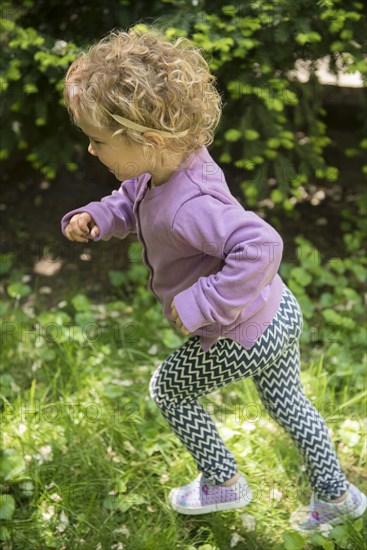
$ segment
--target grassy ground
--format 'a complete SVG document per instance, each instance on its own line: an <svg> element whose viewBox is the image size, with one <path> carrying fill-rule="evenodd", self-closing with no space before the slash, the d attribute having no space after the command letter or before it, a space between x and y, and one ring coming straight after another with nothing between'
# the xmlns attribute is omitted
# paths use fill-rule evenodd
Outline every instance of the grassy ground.
<svg viewBox="0 0 367 550"><path fill-rule="evenodd" d="M3 418L3 459L0 471L4 493L0 511L4 522L0 532L5 549L35 550L49 548L65 549L188 550L334 548L364 549L365 522L361 519L333 530L327 539L320 534L307 541L295 533L290 523L292 513L309 502L311 492L299 454L284 431L266 415L250 378L231 385L200 399L216 419L220 434L237 459L240 471L246 475L254 493L254 499L246 508L194 517L180 515L169 508L167 497L170 488L189 483L197 474L193 459L169 428L148 392L150 376L161 361L184 341L160 315L160 310L143 292L136 308L118 300L109 304L91 304L83 294L66 300L47 313L35 304L21 307L19 296L5 308L8 321L3 344L5 370L2 376ZM336 395L330 386L322 355L311 360L305 350L302 366L302 380L307 396L315 403L327 422L343 468L349 480L365 490L366 456L363 400L366 394L347 385Z"/></svg>
<svg viewBox="0 0 367 550"><path fill-rule="evenodd" d="M142 282L134 300L119 301L107 291L109 269L126 273L127 243L112 241L85 246L69 242L61 235L59 221L66 211L110 193L117 183L109 174L95 176L95 159L90 158L74 176L64 172L51 186L29 174L29 166L15 163L2 189L4 256L0 257L1 297L0 309L3 320L1 347L2 459L0 463L0 481L3 493L0 503L0 546L10 550L145 549L223 550L341 548L353 550L365 548L365 519L334 530L327 538L320 536L307 541L296 536L289 522L293 511L309 502L311 492L299 455L286 434L265 415L251 380L242 380L200 400L216 418L219 430L254 491L254 500L244 509L195 517L183 516L171 510L166 499L170 488L190 482L197 474L193 460L165 422L148 392L149 379L160 362L184 341L162 318L160 309L142 289L147 277L136 270L119 282L125 288L140 278ZM365 241L365 228L354 243L354 223L341 217L342 210L367 203L359 196L365 189L358 164L343 155L355 136L354 120L348 110L332 107L327 125L335 129L328 163L341 171L340 184L317 185L328 199L310 207L311 195L293 222L282 214L269 220L286 240L285 260L304 269L311 279L305 290L314 299L308 325L317 332L302 341L302 380L307 396L314 402L326 420L347 478L366 491L365 395L362 328L365 275L361 243ZM326 255L341 257L335 272L326 263L321 271L293 257L293 237L301 231ZM52 277L33 274L34 265L47 244L66 265ZM340 313L340 318L314 320L313 310L332 309ZM232 171L227 179L239 197L242 171ZM356 212L358 224L367 217L362 209ZM343 234L348 233L350 246L344 251ZM7 253L8 247L18 253L12 261ZM95 303L77 295L82 289ZM285 280L292 278L288 269Z"/></svg>

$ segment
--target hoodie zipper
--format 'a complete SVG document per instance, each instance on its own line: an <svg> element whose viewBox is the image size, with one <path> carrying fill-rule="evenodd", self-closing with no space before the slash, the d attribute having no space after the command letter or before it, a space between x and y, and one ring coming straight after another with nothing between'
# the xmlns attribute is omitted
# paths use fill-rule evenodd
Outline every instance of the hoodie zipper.
<svg viewBox="0 0 367 550"><path fill-rule="evenodd" d="M153 288L153 277L154 273L152 268L148 260L146 249L145 241L143 237L140 222L139 212L139 208L140 204L144 197L144 194L138 201L136 205L136 209L137 227L137 232L143 247L143 259L145 264L149 270L149 276L148 285L150 289L156 297L159 302L161 301Z"/></svg>

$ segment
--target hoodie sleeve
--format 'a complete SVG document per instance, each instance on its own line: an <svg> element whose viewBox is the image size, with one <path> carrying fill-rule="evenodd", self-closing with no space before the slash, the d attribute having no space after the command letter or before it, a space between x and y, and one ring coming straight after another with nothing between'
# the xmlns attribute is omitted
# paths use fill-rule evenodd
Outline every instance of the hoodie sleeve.
<svg viewBox="0 0 367 550"><path fill-rule="evenodd" d="M201 277L191 286L174 296L174 305L184 325L191 333L199 328L216 322L227 326L235 321L242 309L250 305L275 276L280 265L283 251L283 241L275 229L253 212L247 211L239 204L227 204L214 197L206 195L189 200L178 210L172 224L173 235L181 242L190 245L204 254L215 256L223 260L223 267L217 273Z"/></svg>
<svg viewBox="0 0 367 550"><path fill-rule="evenodd" d="M108 240L112 237L116 237L122 239L126 237L129 232L136 232L136 222L133 210L136 194L137 179L132 179L123 181L118 190L114 190L111 195L102 198L101 201L94 201L89 203L85 206L72 210L63 217L61 221L61 230L65 236L65 229L73 215L79 213L86 212L90 214L99 228L99 236L92 238L90 232L85 236L93 241L104 240Z"/></svg>

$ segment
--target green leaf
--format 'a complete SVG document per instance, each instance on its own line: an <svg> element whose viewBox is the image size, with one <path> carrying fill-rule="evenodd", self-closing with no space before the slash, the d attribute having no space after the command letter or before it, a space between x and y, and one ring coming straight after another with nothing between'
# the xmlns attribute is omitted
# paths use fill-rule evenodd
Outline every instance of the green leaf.
<svg viewBox="0 0 367 550"><path fill-rule="evenodd" d="M11 386L15 381L12 375L8 373L5 373L0 375L0 388L4 386Z"/></svg>
<svg viewBox="0 0 367 550"><path fill-rule="evenodd" d="M315 533L312 537L311 542L316 545L327 550L334 550L335 547L332 541L328 540L324 537L318 533Z"/></svg>
<svg viewBox="0 0 367 550"><path fill-rule="evenodd" d="M146 503L146 499L142 496L134 493L130 493L118 495L117 500L118 498L118 510L122 512L124 512L133 506L138 506Z"/></svg>
<svg viewBox="0 0 367 550"><path fill-rule="evenodd" d="M329 537L337 541L341 541L346 538L348 537L348 528L349 527L340 525L334 527L329 534Z"/></svg>
<svg viewBox="0 0 367 550"><path fill-rule="evenodd" d="M283 202L283 207L286 211L290 211L294 210L294 206L293 202L289 199L285 199Z"/></svg>
<svg viewBox="0 0 367 550"><path fill-rule="evenodd" d="M9 151L6 149L1 149L0 152L0 160L4 160L8 158L9 156Z"/></svg>
<svg viewBox="0 0 367 550"><path fill-rule="evenodd" d="M108 384L104 387L103 394L103 395L111 399L119 398L125 394L127 389L119 385L112 384Z"/></svg>
<svg viewBox="0 0 367 550"><path fill-rule="evenodd" d="M26 466L25 462L22 456L18 450L11 448L4 450L1 457L0 466L0 477L5 481L14 480L20 475L24 473Z"/></svg>
<svg viewBox="0 0 367 550"><path fill-rule="evenodd" d="M161 338L164 345L169 348L174 349L182 345L182 340L173 330L169 329L163 329L161 332Z"/></svg>
<svg viewBox="0 0 367 550"><path fill-rule="evenodd" d="M311 32L307 33L298 33L296 36L296 41L301 45L303 45L310 42L317 42L321 41L321 36L319 33L315 32Z"/></svg>
<svg viewBox="0 0 367 550"><path fill-rule="evenodd" d="M244 136L248 141L252 141L257 140L260 136L259 132L253 129L248 129L244 131Z"/></svg>
<svg viewBox="0 0 367 550"><path fill-rule="evenodd" d="M10 538L10 534L9 530L5 527L1 525L0 528L0 540L3 541L8 541Z"/></svg>
<svg viewBox="0 0 367 550"><path fill-rule="evenodd" d="M108 510L116 510L118 507L118 502L115 496L113 495L108 495L103 501L103 507L107 509Z"/></svg>
<svg viewBox="0 0 367 550"><path fill-rule="evenodd" d="M284 544L285 549L288 550L299 550L303 549L306 542L304 538L299 534L299 533L290 531L283 534Z"/></svg>
<svg viewBox="0 0 367 550"><path fill-rule="evenodd" d="M38 316L38 321L44 326L51 325L55 325L55 327L64 325L71 322L71 318L66 312L62 311L42 311Z"/></svg>
<svg viewBox="0 0 367 550"><path fill-rule="evenodd" d="M297 283L303 287L305 287L311 283L312 279L311 275L304 270L303 268L299 267L295 267L291 272L291 277L295 279Z"/></svg>
<svg viewBox="0 0 367 550"><path fill-rule="evenodd" d="M38 90L37 86L33 83L26 83L28 84L24 84L23 89L26 94L33 94L38 92Z"/></svg>
<svg viewBox="0 0 367 550"><path fill-rule="evenodd" d="M133 506L143 504L147 501L142 496L130 492L126 494L108 495L103 501L103 507L109 510L118 510L123 513Z"/></svg>
<svg viewBox="0 0 367 550"><path fill-rule="evenodd" d="M90 302L88 298L83 294L76 294L71 300L71 302L74 307L77 311L85 311L89 310L90 306Z"/></svg>
<svg viewBox="0 0 367 550"><path fill-rule="evenodd" d="M244 168L247 170L251 171L255 169L255 164L253 160L251 159L241 159L237 161L235 161L235 166L239 168Z"/></svg>
<svg viewBox="0 0 367 550"><path fill-rule="evenodd" d="M235 129L229 129L231 130L227 130L224 135L225 140L232 142L238 141L241 138L242 134L239 130Z"/></svg>
<svg viewBox="0 0 367 550"><path fill-rule="evenodd" d="M270 104L272 107L272 109L279 112L283 110L284 109L284 105L279 99L275 98L273 102L270 103Z"/></svg>
<svg viewBox="0 0 367 550"><path fill-rule="evenodd" d="M264 155L268 158L272 160L276 158L278 153L277 152L273 150L268 149L264 151Z"/></svg>
<svg viewBox="0 0 367 550"><path fill-rule="evenodd" d="M327 169L326 174L326 180L329 181L337 181L339 175L339 171L337 167L331 166L330 165Z"/></svg>
<svg viewBox="0 0 367 550"><path fill-rule="evenodd" d="M108 276L112 285L117 287L121 286L126 283L126 276L124 272L120 271L117 271L111 270L109 271L108 272Z"/></svg>
<svg viewBox="0 0 367 550"><path fill-rule="evenodd" d="M84 328L85 327L89 326L90 329L92 329L92 334L91 332L90 336L93 340L93 335L96 331L96 329L98 333L96 322L96 320L92 313L88 311L81 311L83 312L78 312L75 316L75 322L80 326ZM88 331L88 333L84 335L87 337L87 334L91 331Z"/></svg>
<svg viewBox="0 0 367 550"><path fill-rule="evenodd" d="M284 197L283 194L279 189L273 189L275 190L271 191L270 196L271 200L275 203L281 203Z"/></svg>
<svg viewBox="0 0 367 550"><path fill-rule="evenodd" d="M12 517L14 513L15 507L15 501L14 499L11 495L5 494L1 495L0 496L0 519L3 520L10 520Z"/></svg>
<svg viewBox="0 0 367 550"><path fill-rule="evenodd" d="M275 149L280 147L281 143L279 139L275 138L270 138L269 140L268 138L267 144L271 149Z"/></svg>
<svg viewBox="0 0 367 550"><path fill-rule="evenodd" d="M9 272L12 266L13 260L15 255L14 253L11 253L7 254L0 254L0 276Z"/></svg>
<svg viewBox="0 0 367 550"><path fill-rule="evenodd" d="M31 293L32 289L29 285L18 282L14 283L12 283L7 287L7 291L10 297L14 298L19 299L22 297L27 296Z"/></svg>
<svg viewBox="0 0 367 550"><path fill-rule="evenodd" d="M231 155L227 152L223 152L219 158L220 162L223 163L229 163L233 160L232 159Z"/></svg>
<svg viewBox="0 0 367 550"><path fill-rule="evenodd" d="M344 152L347 157L354 157L358 155L358 150L355 148L346 148Z"/></svg>
<svg viewBox="0 0 367 550"><path fill-rule="evenodd" d="M294 143L292 141L284 139L282 139L281 142L282 146L287 149L289 150L294 148Z"/></svg>

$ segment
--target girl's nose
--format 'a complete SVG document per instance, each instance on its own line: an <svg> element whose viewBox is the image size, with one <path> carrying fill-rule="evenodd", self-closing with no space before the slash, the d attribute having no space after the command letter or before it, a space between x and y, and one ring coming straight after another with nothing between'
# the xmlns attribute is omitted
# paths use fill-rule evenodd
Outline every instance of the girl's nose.
<svg viewBox="0 0 367 550"><path fill-rule="evenodd" d="M88 152L93 155L96 156L96 154L93 149L91 144L89 144L88 148Z"/></svg>

